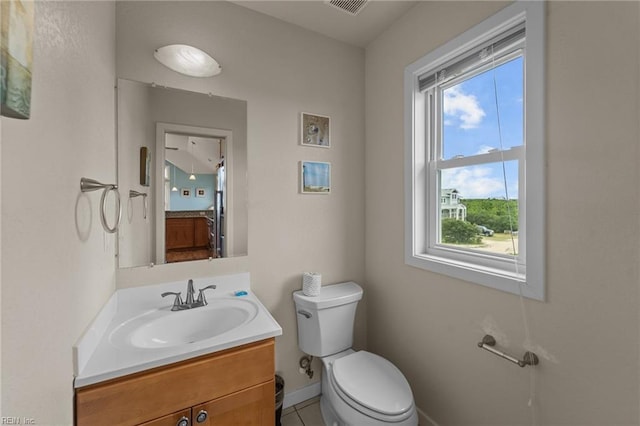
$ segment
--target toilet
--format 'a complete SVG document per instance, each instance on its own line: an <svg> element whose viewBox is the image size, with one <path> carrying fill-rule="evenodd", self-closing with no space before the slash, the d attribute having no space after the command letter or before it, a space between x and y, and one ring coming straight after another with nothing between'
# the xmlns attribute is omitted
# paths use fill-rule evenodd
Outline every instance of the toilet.
<svg viewBox="0 0 640 426"><path fill-rule="evenodd" d="M300 349L307 354L321 358L322 364L321 396L320 407L326 426L371 425L417 426L418 418L410 386L406 379L397 367L382 357L366 351L355 351L351 348L353 340L353 329L357 303L362 297L363 289L353 281L321 287L320 296L305 296L302 291L294 292L298 329L298 341Z"/></svg>

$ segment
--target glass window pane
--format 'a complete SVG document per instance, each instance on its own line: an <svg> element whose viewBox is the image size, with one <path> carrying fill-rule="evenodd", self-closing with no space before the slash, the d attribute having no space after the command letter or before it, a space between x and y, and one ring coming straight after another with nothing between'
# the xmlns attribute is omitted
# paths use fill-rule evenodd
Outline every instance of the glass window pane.
<svg viewBox="0 0 640 426"><path fill-rule="evenodd" d="M461 156L470 156L488 152L500 148L500 137L496 104L496 90L494 90L494 70L490 69L446 89L442 93L442 124L442 159L449 159ZM523 88L523 58L519 57L500 65L495 70L495 78L502 136L502 146L504 150L523 144L524 93Z"/></svg>
<svg viewBox="0 0 640 426"><path fill-rule="evenodd" d="M504 163L504 174L502 162L440 170L440 237L438 243L457 247L490 252L494 254L509 255L517 254L518 244L518 161L509 161ZM505 179L502 175L506 175L506 191L505 188Z"/></svg>

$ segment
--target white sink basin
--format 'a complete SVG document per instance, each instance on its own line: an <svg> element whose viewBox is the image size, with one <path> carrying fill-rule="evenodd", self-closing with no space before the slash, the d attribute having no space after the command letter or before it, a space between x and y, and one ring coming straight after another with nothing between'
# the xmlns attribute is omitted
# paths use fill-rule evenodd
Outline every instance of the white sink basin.
<svg viewBox="0 0 640 426"><path fill-rule="evenodd" d="M206 306L180 311L172 311L167 307L146 312L131 319L121 324L113 330L109 336L109 340L115 347L126 348L153 349L168 348L196 343L215 338L250 323L256 316L258 312L258 307L253 301L237 298L212 298Z"/></svg>

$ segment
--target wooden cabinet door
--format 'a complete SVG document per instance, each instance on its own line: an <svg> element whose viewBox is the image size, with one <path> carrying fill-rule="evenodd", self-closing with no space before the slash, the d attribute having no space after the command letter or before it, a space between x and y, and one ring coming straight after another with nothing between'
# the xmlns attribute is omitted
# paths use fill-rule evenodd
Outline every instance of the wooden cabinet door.
<svg viewBox="0 0 640 426"><path fill-rule="evenodd" d="M207 219L202 217L203 218L195 218L194 229L195 236L194 237L194 247L209 247L209 227L207 221Z"/></svg>
<svg viewBox="0 0 640 426"><path fill-rule="evenodd" d="M191 409L186 409L154 420L140 424L139 426L192 426L191 415ZM184 421L186 418L186 422Z"/></svg>
<svg viewBox="0 0 640 426"><path fill-rule="evenodd" d="M270 411L274 413L275 395L273 380L275 372L274 339L270 338L262 341L192 359L77 389L75 398L76 426L130 426L183 410L205 401L224 400L245 390L250 392L244 402L250 408L257 395L253 389L258 384L269 384L271 394L267 400L271 406ZM212 423L215 424L234 425L238 423ZM235 406L242 407L240 402L234 402Z"/></svg>
<svg viewBox="0 0 640 426"><path fill-rule="evenodd" d="M270 381L223 397L197 406L192 407L193 426L217 426L240 425L254 425L258 426L273 425L275 421L275 388L274 379ZM202 420L202 413L206 413L206 419Z"/></svg>
<svg viewBox="0 0 640 426"><path fill-rule="evenodd" d="M194 247L194 218L166 218L166 250Z"/></svg>

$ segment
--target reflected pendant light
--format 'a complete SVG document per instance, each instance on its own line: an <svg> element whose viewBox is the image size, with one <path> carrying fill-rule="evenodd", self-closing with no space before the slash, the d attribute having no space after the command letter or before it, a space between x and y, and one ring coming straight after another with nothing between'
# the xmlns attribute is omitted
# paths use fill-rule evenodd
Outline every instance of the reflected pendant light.
<svg viewBox="0 0 640 426"><path fill-rule="evenodd" d="M189 180L195 181L196 179L196 177L194 173L193 157L194 155L193 148L192 146L192 150L191 169L191 175L189 176ZM194 141L190 141L192 145L196 145Z"/></svg>
<svg viewBox="0 0 640 426"><path fill-rule="evenodd" d="M188 76L197 77L210 77L219 74L222 70L220 65L215 59L205 52L195 47L181 44L174 44L162 47L154 51L154 56L160 63L177 72Z"/></svg>
<svg viewBox="0 0 640 426"><path fill-rule="evenodd" d="M177 192L178 190L175 184L175 176L176 172L175 169L175 165L172 165L173 173L173 184L171 190L173 192Z"/></svg>

